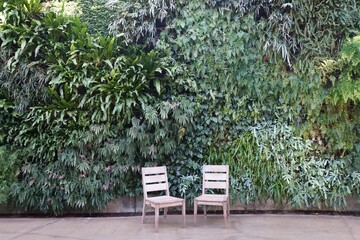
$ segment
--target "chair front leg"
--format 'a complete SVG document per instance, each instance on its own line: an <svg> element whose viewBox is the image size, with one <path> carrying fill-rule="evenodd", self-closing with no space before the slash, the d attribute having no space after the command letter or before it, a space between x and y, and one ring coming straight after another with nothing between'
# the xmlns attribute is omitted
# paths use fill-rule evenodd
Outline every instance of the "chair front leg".
<svg viewBox="0 0 360 240"><path fill-rule="evenodd" d="M196 226L197 222L197 216L198 204L197 200L194 200L194 223Z"/></svg>
<svg viewBox="0 0 360 240"><path fill-rule="evenodd" d="M224 227L226 227L226 222L228 213L227 206L227 202L223 202L223 209L224 223Z"/></svg>
<svg viewBox="0 0 360 240"><path fill-rule="evenodd" d="M158 203L155 207L155 231L158 232L159 224L159 207Z"/></svg>
<svg viewBox="0 0 360 240"><path fill-rule="evenodd" d="M230 216L230 202L228 199L227 204L227 210L228 208L227 218L231 217Z"/></svg>
<svg viewBox="0 0 360 240"><path fill-rule="evenodd" d="M183 224L184 229L186 225L186 203L184 199L182 206L182 212Z"/></svg>
<svg viewBox="0 0 360 240"><path fill-rule="evenodd" d="M143 204L142 219L142 223L145 223L146 209L146 204L144 199Z"/></svg>

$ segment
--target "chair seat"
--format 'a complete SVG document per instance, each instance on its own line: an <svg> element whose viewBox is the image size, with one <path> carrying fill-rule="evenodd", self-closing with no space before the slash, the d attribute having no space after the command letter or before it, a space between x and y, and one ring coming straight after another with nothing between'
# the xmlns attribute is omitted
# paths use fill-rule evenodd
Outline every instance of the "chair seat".
<svg viewBox="0 0 360 240"><path fill-rule="evenodd" d="M167 203L177 203L181 205L184 200L184 199L174 197L170 196L158 196L156 197L151 197L146 199L147 202L152 203L160 204Z"/></svg>
<svg viewBox="0 0 360 240"><path fill-rule="evenodd" d="M183 204L184 200L184 199L168 196L160 196L156 197L153 197L146 199L146 203L149 204L154 207L157 205L162 208L169 207L180 206Z"/></svg>
<svg viewBox="0 0 360 240"><path fill-rule="evenodd" d="M225 195L209 194L205 194L195 198L195 200L199 201L200 202L226 202L228 199L229 198Z"/></svg>

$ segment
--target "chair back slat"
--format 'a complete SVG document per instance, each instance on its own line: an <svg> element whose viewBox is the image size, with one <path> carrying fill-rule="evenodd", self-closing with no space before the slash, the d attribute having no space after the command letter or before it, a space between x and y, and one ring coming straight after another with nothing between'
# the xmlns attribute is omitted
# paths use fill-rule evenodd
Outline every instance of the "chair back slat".
<svg viewBox="0 0 360 240"><path fill-rule="evenodd" d="M142 179L143 183L144 199L148 198L148 192L165 191L165 195L169 195L168 184L167 171L165 166L161 166L163 167L146 167L142 168Z"/></svg>
<svg viewBox="0 0 360 240"><path fill-rule="evenodd" d="M164 191L167 191L167 184L165 183L158 183L154 184L150 184L146 186L146 192Z"/></svg>
<svg viewBox="0 0 360 240"><path fill-rule="evenodd" d="M224 173L228 172L228 165L204 165L204 169L203 167L204 172L224 172Z"/></svg>
<svg viewBox="0 0 360 240"><path fill-rule="evenodd" d="M227 189L227 182L217 182L209 181L205 181L204 186L205 189Z"/></svg>
<svg viewBox="0 0 360 240"><path fill-rule="evenodd" d="M224 189L225 191L225 195L227 195L228 197L229 191L229 169L228 165L204 165L203 168L203 194L206 194L206 189Z"/></svg>
<svg viewBox="0 0 360 240"><path fill-rule="evenodd" d="M227 179L227 174L225 173L204 173L204 176L205 180L214 181L226 181Z"/></svg>
<svg viewBox="0 0 360 240"><path fill-rule="evenodd" d="M163 175L151 175L145 176L145 182L148 184L153 183L166 182L167 179L166 178L165 174L161 174Z"/></svg>
<svg viewBox="0 0 360 240"><path fill-rule="evenodd" d="M165 166L162 166L158 167L143 167L142 169L142 173L146 175L157 174L165 174L166 172L166 168Z"/></svg>

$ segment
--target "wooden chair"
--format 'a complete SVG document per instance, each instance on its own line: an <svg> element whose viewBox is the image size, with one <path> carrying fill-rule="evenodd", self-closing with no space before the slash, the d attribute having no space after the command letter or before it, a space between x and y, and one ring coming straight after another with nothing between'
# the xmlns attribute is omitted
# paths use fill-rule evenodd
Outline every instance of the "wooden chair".
<svg viewBox="0 0 360 240"><path fill-rule="evenodd" d="M222 206L223 208L224 223L226 224L226 221L230 214L229 193L229 165L203 165L203 178L202 191L202 195L194 199L194 223L197 224L197 211L198 205L203 205L204 214L206 217L206 206L209 205ZM224 194L212 194L208 193L207 189L212 189L216 191L220 191L217 189L223 189Z"/></svg>
<svg viewBox="0 0 360 240"><path fill-rule="evenodd" d="M159 209L164 207L164 216L166 219L167 211L167 207L182 206L182 217L183 227L185 227L185 219L186 215L185 200L180 198L173 197L169 195L169 188L168 184L167 171L165 165L160 167L146 167L142 168L142 178L144 197L143 205L142 222L145 223L146 209L146 205L149 205L155 209L155 230L158 231L159 219ZM158 195L153 197L149 197L148 194L150 192L165 192L165 195Z"/></svg>

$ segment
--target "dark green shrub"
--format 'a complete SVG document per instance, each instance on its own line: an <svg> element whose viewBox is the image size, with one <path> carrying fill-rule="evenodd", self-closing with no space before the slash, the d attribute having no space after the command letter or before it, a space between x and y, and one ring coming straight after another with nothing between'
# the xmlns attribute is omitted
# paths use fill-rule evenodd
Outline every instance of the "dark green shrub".
<svg viewBox="0 0 360 240"><path fill-rule="evenodd" d="M238 201L248 203L252 203L256 201L263 202L269 199L274 200L278 204L289 203L296 207L312 207L316 206L320 208L325 204L332 207L337 208L346 206L347 197L359 193L360 173L351 169L347 166L349 160L341 159L315 157L312 151L310 140L306 141L296 136L292 128L283 124L271 124L263 123L249 129L249 131L241 135L238 139L234 139L227 148L214 148L209 157L209 163L214 164L229 164L231 173L231 190L232 199Z"/></svg>
<svg viewBox="0 0 360 240"><path fill-rule="evenodd" d="M326 60L321 63L318 70L322 72L322 79L324 83L324 102L321 113L318 117L319 119L319 133L325 135L324 140L328 149L336 150L336 155L342 157L347 155L354 150L353 160L358 162L358 155L360 130L360 114L358 106L360 101L360 60L359 56L360 52L360 37L357 35L345 42L341 49L339 58L336 60Z"/></svg>
<svg viewBox="0 0 360 240"><path fill-rule="evenodd" d="M110 5L116 12L116 16L109 26L110 31L115 34L120 33L124 33L125 39L128 42L144 43L154 47L160 34L165 28L167 24L175 15L176 5L180 4L184 1L164 0L153 0L149 1L145 0L134 0L126 1L122 0L112 1Z"/></svg>
<svg viewBox="0 0 360 240"><path fill-rule="evenodd" d="M0 205L8 202L10 194L10 188L12 184L16 181L16 173L17 169L16 168L18 165L16 161L19 155L18 149L14 149L8 142L6 138L7 138L7 134L6 130L9 129L7 125L12 124L16 124L16 121L10 120L17 117L12 115L14 113L12 107L2 98L1 94L0 103L0 108L1 112L0 117Z"/></svg>
<svg viewBox="0 0 360 240"><path fill-rule="evenodd" d="M80 18L87 24L89 33L95 35L99 33L103 35L108 35L109 31L109 25L113 20L115 16L114 16L116 12L116 8L109 5L108 0L80 0L81 6L81 10L82 12Z"/></svg>
<svg viewBox="0 0 360 240"><path fill-rule="evenodd" d="M3 145L1 146L0 147L0 204L6 203L9 199L10 193L10 189L11 185L16 181L15 173L16 174L14 170L15 170L14 166L16 162L16 154L14 154L11 150L9 145Z"/></svg>
<svg viewBox="0 0 360 240"><path fill-rule="evenodd" d="M45 0L43 1L42 1L45 7L45 10L48 10L54 12L63 14L69 16L78 16L82 14L82 10L80 2L80 0L51 0L49 1Z"/></svg>
<svg viewBox="0 0 360 240"><path fill-rule="evenodd" d="M339 61L337 54L345 38L359 19L357 1L349 0L341 2L330 0L323 4L307 0L291 1L187 1L118 1L114 5L119 13L112 26L115 34L125 33L125 38L92 36L80 20L42 11L38 0L21 0L21 5L11 0L3 12L5 19L1 26L0 77L3 96L15 110L2 128L7 144L22 153L17 162L21 166L11 193L18 204L24 204L27 208L58 213L69 208L91 209L102 208L112 199L124 194L135 195L141 193L140 166L167 164L172 194L182 194L190 200L198 194L201 165L207 162L231 164L232 197L245 203L271 198L280 204L285 200L297 206L311 206L323 203L333 206L342 206L350 192L359 197L358 171L359 161L358 66L356 38L344 46ZM135 42L145 44L145 50L131 44Z"/></svg>
<svg viewBox="0 0 360 240"><path fill-rule="evenodd" d="M14 5L8 5L6 12L7 21L2 26L3 51L7 53L2 71L8 73L2 79L2 85L10 101L20 104L24 95L17 90L24 86L23 78L10 79L26 66L26 74L37 66L46 73L41 88L31 95L25 107L20 108L19 125L8 125L7 140L22 153L16 163L21 166L18 170L17 182L12 185L11 194L15 201L29 210L34 209L58 214L65 210L74 208L87 210L104 208L108 202L121 195L138 195L141 190L139 174L140 167L146 165L164 164L169 165L171 158L186 132L193 115L192 103L176 92L189 88L177 76L181 70L176 67L170 68L171 58L155 51L146 52L137 47L126 47L118 37L100 37L94 38L88 34L85 25L80 22L78 18L71 18L48 12L36 11L36 18ZM38 79L25 79L32 83ZM36 97L42 94L46 97Z"/></svg>
<svg viewBox="0 0 360 240"><path fill-rule="evenodd" d="M248 143L247 131L261 122L279 122L296 130L293 136L300 136L305 140L310 139L313 153L306 149L295 149L297 153L302 155L292 167L313 158L320 164L308 164L316 171L333 171L320 166L325 160L335 164L334 169L345 174L339 184L319 190L315 185L315 193L309 193L309 199L302 197L294 201L295 195L289 193L291 186L283 179L284 173L280 162L273 160L263 169L263 163L254 156L247 157L239 153L239 159L248 159L246 172L233 172L233 186L234 198L246 202L265 200L270 197L280 203L285 198L296 205L314 205L322 201L334 207L344 205L341 198L350 194L340 185L348 186L353 174L359 171L346 168L352 161L347 158L359 159L354 147L359 140L356 104L350 102L348 106L328 106L326 97L329 91L329 81L325 80L318 68L321 62L331 56L336 56L346 34L358 18L355 1L343 2L339 5L332 1L326 6L307 1L297 1L290 4L283 2L265 2L247 1L247 6L229 1L193 1L176 8L178 15L170 22L157 43L157 49L171 49L174 58L181 62L186 63L187 75L194 78L198 88L192 100L198 104L195 112L193 132L186 136L186 144L191 148L183 148L183 153L179 157L186 167L198 164L196 168L182 167L182 175L199 176L199 166L209 158L219 164L217 157L226 158L222 163L230 163L235 160L228 153L235 147L240 135ZM274 152L283 159L292 160L285 150L276 145ZM303 19L312 18L308 31L303 32ZM325 12L331 12L330 22L321 18ZM299 180L298 191L301 185L310 185L304 180ZM255 143L251 152L259 152ZM340 168L336 161L345 162ZM243 166L239 162L234 166ZM358 194L355 186L354 195ZM328 201L330 194L333 201ZM290 150L292 146L284 148Z"/></svg>

